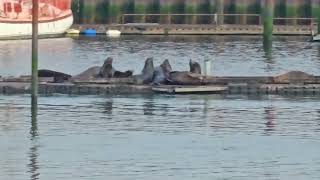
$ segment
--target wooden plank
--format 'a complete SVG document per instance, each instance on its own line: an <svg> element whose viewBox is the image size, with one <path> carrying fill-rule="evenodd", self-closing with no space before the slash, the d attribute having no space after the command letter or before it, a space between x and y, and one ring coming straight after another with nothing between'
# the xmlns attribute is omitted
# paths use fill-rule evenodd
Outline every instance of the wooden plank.
<svg viewBox="0 0 320 180"><path fill-rule="evenodd" d="M168 86L166 87L164 86L160 87L156 87L152 88L153 91L159 93L179 94L183 93L187 93L187 94L191 93L195 94L200 93L221 93L227 90L229 88L226 86Z"/></svg>

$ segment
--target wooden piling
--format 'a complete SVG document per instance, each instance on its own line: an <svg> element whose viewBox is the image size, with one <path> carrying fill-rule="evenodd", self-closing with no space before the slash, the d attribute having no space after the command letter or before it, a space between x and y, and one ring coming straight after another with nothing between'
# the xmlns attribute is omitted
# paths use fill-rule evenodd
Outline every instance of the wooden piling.
<svg viewBox="0 0 320 180"><path fill-rule="evenodd" d="M109 19L109 23L112 24L116 24L120 23L122 19L121 16L122 10L122 6L124 2L123 1L125 0L109 0L108 13Z"/></svg>
<svg viewBox="0 0 320 180"><path fill-rule="evenodd" d="M248 4L248 0L239 0L234 3L236 3L235 6L236 14L246 14L247 12ZM246 25L247 23L247 16L243 15L241 16L237 16L236 19L236 24Z"/></svg>
<svg viewBox="0 0 320 180"><path fill-rule="evenodd" d="M318 30L318 35L320 32L320 0L312 0L312 16L313 18L317 18Z"/></svg>
<svg viewBox="0 0 320 180"><path fill-rule="evenodd" d="M88 24L94 24L96 21L96 5L97 5L95 1L83 1L82 8L81 6L82 10L82 18L81 16L83 23Z"/></svg>
<svg viewBox="0 0 320 180"><path fill-rule="evenodd" d="M171 12L171 5L172 5L170 1L171 0L160 0L160 14L163 14L160 18L160 23L163 24L171 24L171 18L170 14ZM165 17L164 14L168 14Z"/></svg>
<svg viewBox="0 0 320 180"><path fill-rule="evenodd" d="M37 109L38 88L38 28L39 8L39 0L33 0L32 3L33 3L32 14L32 73L31 98L32 107L32 111L33 113L33 108Z"/></svg>
<svg viewBox="0 0 320 180"><path fill-rule="evenodd" d="M287 0L286 0L286 17L289 18L297 18L298 16L298 10L299 2L297 2L301 0ZM289 19L291 20L287 20L287 25L297 25L297 23L298 23L296 19Z"/></svg>
<svg viewBox="0 0 320 180"><path fill-rule="evenodd" d="M272 42L273 26L274 7L274 0L263 0L263 11L262 9L263 24L264 28L263 33L263 37L264 43L266 43L270 44Z"/></svg>
<svg viewBox="0 0 320 180"><path fill-rule="evenodd" d="M216 0L216 10L217 8L216 12L218 15L217 20L217 24L224 24L224 15L223 17L224 11L224 0Z"/></svg>
<svg viewBox="0 0 320 180"><path fill-rule="evenodd" d="M187 14L195 14L199 13L197 11L197 7L199 3L198 0L186 0L184 6L184 13ZM191 16L186 16L185 18L185 22L183 23L188 24L196 24L197 22L197 17L193 15L189 15Z"/></svg>
<svg viewBox="0 0 320 180"><path fill-rule="evenodd" d="M135 0L134 3L134 13L137 14L146 14L147 12L147 7L149 2L150 4L149 0ZM142 15L143 16L137 16L135 17L134 22L139 23L145 23L146 21L146 16Z"/></svg>

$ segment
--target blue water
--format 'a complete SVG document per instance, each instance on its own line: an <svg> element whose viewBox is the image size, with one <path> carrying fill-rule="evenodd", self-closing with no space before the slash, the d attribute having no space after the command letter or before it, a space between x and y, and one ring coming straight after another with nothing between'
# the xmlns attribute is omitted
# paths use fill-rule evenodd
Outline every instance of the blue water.
<svg viewBox="0 0 320 180"><path fill-rule="evenodd" d="M60 71L74 75L78 74L90 67L98 65L102 65L104 60L109 56L114 57L114 66L120 71L133 70L135 74L139 74L143 68L144 62L147 57L154 57L155 65L159 65L164 59L169 59L174 70L188 70L188 66L189 58L198 61L202 65L205 59L209 59L213 61L212 71L214 74L228 76L232 75L236 76L259 75L278 75L293 70L297 70L304 71L311 74L320 75L320 44L309 42L310 37L274 37L273 47L271 50L271 56L266 53L262 45L262 39L257 36L143 36L123 36L120 38L110 38L98 36L99 37L91 37L46 39L40 40L40 50L39 66L43 69L50 69ZM17 40L15 41L0 41L0 75L5 76L15 76L31 74L31 48L31 40Z"/></svg>
<svg viewBox="0 0 320 180"><path fill-rule="evenodd" d="M212 179L250 179L283 180L320 179L320 97L246 96L195 95L151 95L147 96L137 95L122 95L101 97L93 96L59 96L39 97L38 118L32 121L31 114L30 97L26 95L19 96L0 96L0 180L37 180L50 180L54 179L83 180L101 179L122 180L142 179L163 180L197 179L201 180ZM119 39L111 39L104 37L92 37L45 39L40 41L40 67L65 72L74 75L94 65L101 65L107 56L114 56L114 66L120 70L132 69L138 74L142 68L144 59L153 55L156 65L166 58L170 60L174 70L187 70L190 57L202 64L205 59L213 60L213 73L217 75L276 75L291 70L299 70L320 76L320 44L308 42L308 37L275 37L271 51L263 49L260 37L246 36L124 36ZM30 40L17 40L15 41L0 41L0 76L16 76L30 74Z"/></svg>
<svg viewBox="0 0 320 180"><path fill-rule="evenodd" d="M43 97L39 98L39 116L37 122L32 125L30 115L30 98L26 96L0 96L0 179L124 179L298 179L320 179L320 114L319 97L304 97L296 98L275 96L253 97L241 96L197 95L169 96L163 95L145 96L120 96L101 97L91 96L73 97L63 96Z"/></svg>

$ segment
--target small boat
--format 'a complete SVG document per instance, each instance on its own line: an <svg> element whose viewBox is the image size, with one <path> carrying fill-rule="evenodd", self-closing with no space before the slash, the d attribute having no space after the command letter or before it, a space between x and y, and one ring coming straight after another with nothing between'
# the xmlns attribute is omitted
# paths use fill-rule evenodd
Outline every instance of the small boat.
<svg viewBox="0 0 320 180"><path fill-rule="evenodd" d="M108 35L106 36L113 37L119 37L121 35L121 31L117 30L107 30L106 34Z"/></svg>
<svg viewBox="0 0 320 180"><path fill-rule="evenodd" d="M316 42L314 41L320 41L320 34L315 34L315 33L312 29L312 41Z"/></svg>
<svg viewBox="0 0 320 180"><path fill-rule="evenodd" d="M32 34L32 0L0 0L0 39L8 39L22 37L30 37ZM49 36L63 34L70 28L73 23L73 15L71 9L71 0L39 0L39 35Z"/></svg>

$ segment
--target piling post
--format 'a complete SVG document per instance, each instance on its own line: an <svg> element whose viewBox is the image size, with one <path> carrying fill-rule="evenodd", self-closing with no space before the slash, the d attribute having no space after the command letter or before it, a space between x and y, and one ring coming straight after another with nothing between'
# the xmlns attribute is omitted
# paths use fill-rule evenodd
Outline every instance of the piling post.
<svg viewBox="0 0 320 180"><path fill-rule="evenodd" d="M146 14L147 12L147 7L150 2L148 1L150 0L135 0L134 3L134 13L137 14ZM144 15L140 15L142 16L136 16L134 20L137 23L145 23L146 21L146 16Z"/></svg>
<svg viewBox="0 0 320 180"><path fill-rule="evenodd" d="M297 18L298 12L298 10L299 2L297 2L301 0L298 0L286 0L286 17L289 18ZM291 20L287 20L287 24L290 25L297 25L297 20L295 19L289 19Z"/></svg>
<svg viewBox="0 0 320 180"><path fill-rule="evenodd" d="M312 17L317 19L317 21L318 27L317 25L318 30L318 34L320 34L320 0L312 0Z"/></svg>
<svg viewBox="0 0 320 180"><path fill-rule="evenodd" d="M264 40L272 41L273 28L273 24L274 6L274 0L263 0L263 8L262 12L263 24L264 28L263 35Z"/></svg>
<svg viewBox="0 0 320 180"><path fill-rule="evenodd" d="M217 17L217 24L220 25L224 24L224 0L216 0L216 9L217 9L216 13L218 14Z"/></svg>
<svg viewBox="0 0 320 180"><path fill-rule="evenodd" d="M187 14L197 14L197 6L199 2L196 0L186 0L184 3L184 13ZM185 17L185 24L196 24L197 22L197 17L193 15L189 15Z"/></svg>
<svg viewBox="0 0 320 180"><path fill-rule="evenodd" d="M32 0L33 5L32 6L32 72L31 97L32 108L32 112L37 109L38 88L38 28L39 4L39 0Z"/></svg>
<svg viewBox="0 0 320 180"><path fill-rule="evenodd" d="M263 45L265 52L269 55L271 54L272 44L273 26L274 7L274 0L263 0L262 14L263 20L263 41Z"/></svg>
<svg viewBox="0 0 320 180"><path fill-rule="evenodd" d="M109 0L108 13L109 19L109 23L111 24L115 23L119 23L121 19L121 12L122 8L123 0Z"/></svg>
<svg viewBox="0 0 320 180"><path fill-rule="evenodd" d="M248 5L248 1L246 0L238 0L235 5L236 7L236 14L246 14L247 12ZM236 18L236 22L237 24L246 25L247 23L247 16L245 15L240 15L242 16L237 16Z"/></svg>
<svg viewBox="0 0 320 180"><path fill-rule="evenodd" d="M87 24L94 24L96 19L96 10L97 2L95 1L83 1L82 13L83 13L82 19L83 17L83 22Z"/></svg>
<svg viewBox="0 0 320 180"><path fill-rule="evenodd" d="M160 15L161 13L160 22L162 24L170 24L171 22L171 15L170 17L171 9L171 4L169 0L160 0ZM166 16L164 15L167 14Z"/></svg>

